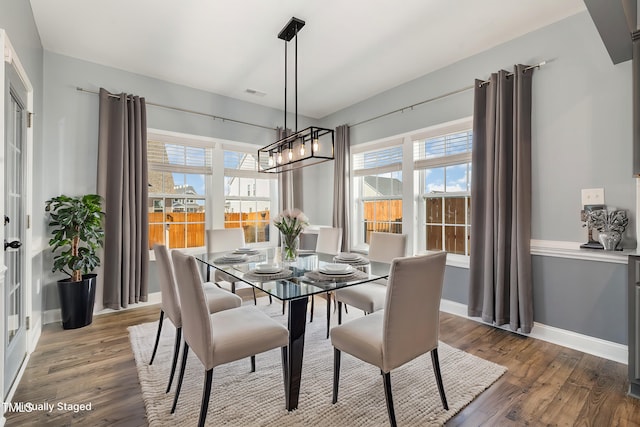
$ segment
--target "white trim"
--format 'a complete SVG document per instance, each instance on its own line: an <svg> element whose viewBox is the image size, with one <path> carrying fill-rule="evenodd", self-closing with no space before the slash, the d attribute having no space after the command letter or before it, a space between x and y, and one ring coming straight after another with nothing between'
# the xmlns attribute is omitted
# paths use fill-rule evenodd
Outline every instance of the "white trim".
<svg viewBox="0 0 640 427"><path fill-rule="evenodd" d="M590 249L584 249L580 248L581 243L577 242L560 241L538 240L532 239L530 245L531 255L545 256L580 260L595 261L622 264L628 264L628 255L637 253L636 249L631 249L620 251L609 251Z"/></svg>
<svg viewBox="0 0 640 427"><path fill-rule="evenodd" d="M245 142L228 140L224 139L185 133L164 130L152 128L147 128L147 139L157 140L158 142L175 143L183 145L187 145L228 149L232 146L235 151L240 151L248 153L256 153L261 146L256 144ZM189 144L184 143L185 140L189 140Z"/></svg>
<svg viewBox="0 0 640 427"><path fill-rule="evenodd" d="M531 333L525 336L541 340L565 347L573 349L624 364L628 364L628 346L573 332L535 322ZM469 319L480 323L489 325L478 318L468 317L467 312L467 305L453 301L442 299L440 307L441 311ZM498 328L514 332L506 327L500 327Z"/></svg>
<svg viewBox="0 0 640 427"><path fill-rule="evenodd" d="M148 301L144 302L140 302L136 304L130 305L129 307L116 310L106 308L94 313L94 316L99 316L105 314L130 310L155 305L161 303L161 292L154 292L149 294L148 295ZM47 310L43 312L43 320L44 324L56 323L61 321L61 316L60 309L55 309Z"/></svg>

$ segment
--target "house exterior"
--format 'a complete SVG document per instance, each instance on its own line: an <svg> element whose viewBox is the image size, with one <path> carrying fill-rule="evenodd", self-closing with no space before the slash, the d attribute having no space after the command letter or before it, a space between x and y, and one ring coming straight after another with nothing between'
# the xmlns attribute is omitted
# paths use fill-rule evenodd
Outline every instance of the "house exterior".
<svg viewBox="0 0 640 427"><path fill-rule="evenodd" d="M632 173L632 62L613 64L591 18L585 11L433 72L317 120L302 117L302 122L330 128L374 115L387 111L460 89L514 63L548 63L535 73L533 85L533 184L532 241L535 319L537 330L558 342L624 362L627 354L627 253L606 256L571 249L586 240L586 231L580 226L581 189L604 188L607 205L627 210L631 220L623 240L626 248L636 248L637 210L637 182ZM43 49L28 1L0 0L0 22L32 83L34 116L33 132L32 223L27 264L30 273L28 299L31 326L30 347L35 346L41 325L55 320L58 309L55 282L59 278L51 274L46 221L43 211L44 201L63 192L82 194L96 191L98 104L96 97L75 91L78 85L94 91L103 86L109 90L140 94L160 104L205 105L216 107L215 114L225 116L244 109L245 102L49 52ZM403 113L351 128L351 144L355 146L471 116L473 112L473 92L463 92ZM263 145L275 138L268 130L230 126L225 123L159 109L148 108L148 128ZM331 162L304 169L303 211L314 213L314 223L331 226L333 177L333 166ZM466 316L469 269L464 263L446 266L443 309ZM278 110L251 105L243 120L276 124L282 117ZM173 209L199 210L187 204ZM157 283L150 283L150 292L159 292Z"/></svg>

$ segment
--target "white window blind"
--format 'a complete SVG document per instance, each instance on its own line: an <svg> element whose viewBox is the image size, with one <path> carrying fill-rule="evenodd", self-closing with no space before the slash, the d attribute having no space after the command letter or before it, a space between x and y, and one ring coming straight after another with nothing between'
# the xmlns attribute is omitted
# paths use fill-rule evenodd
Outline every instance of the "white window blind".
<svg viewBox="0 0 640 427"><path fill-rule="evenodd" d="M402 146L395 146L374 150L353 154L353 166L354 176L374 175L389 172L398 171L402 170Z"/></svg>
<svg viewBox="0 0 640 427"><path fill-rule="evenodd" d="M255 152L248 153L248 152L225 150L224 153L224 168L225 176L257 177L263 177L258 171L257 153Z"/></svg>
<svg viewBox="0 0 640 427"><path fill-rule="evenodd" d="M426 139L418 140L413 142L414 162L415 169L423 169L451 165L458 164L471 161L472 137L472 130L454 133Z"/></svg>
<svg viewBox="0 0 640 427"><path fill-rule="evenodd" d="M147 145L148 163L150 170L179 173L212 175L212 148L185 144L161 142L149 140Z"/></svg>

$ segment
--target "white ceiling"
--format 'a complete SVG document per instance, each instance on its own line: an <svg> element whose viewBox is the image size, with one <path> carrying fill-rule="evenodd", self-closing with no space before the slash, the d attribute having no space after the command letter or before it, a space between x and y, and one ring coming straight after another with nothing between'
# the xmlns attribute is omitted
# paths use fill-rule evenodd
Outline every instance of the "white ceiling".
<svg viewBox="0 0 640 427"><path fill-rule="evenodd" d="M320 118L381 92L457 61L584 10L583 0L304 0L71 0L30 0L42 43L46 50L271 107L282 109L284 102L284 42L276 36L293 15L307 22L298 37L298 110L300 114ZM262 97L246 93L247 88L267 93ZM289 44L289 64L293 64L294 42ZM289 75L289 94L293 95L293 71ZM288 110L293 111L293 98L289 97ZM151 102L154 94L142 94Z"/></svg>

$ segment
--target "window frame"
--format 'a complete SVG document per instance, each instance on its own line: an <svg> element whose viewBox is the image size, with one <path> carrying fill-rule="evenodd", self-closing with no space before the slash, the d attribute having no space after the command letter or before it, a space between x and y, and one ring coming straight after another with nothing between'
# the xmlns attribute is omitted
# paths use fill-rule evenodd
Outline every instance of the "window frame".
<svg viewBox="0 0 640 427"><path fill-rule="evenodd" d="M225 151L237 151L252 154L256 154L259 146L248 143L163 130L147 128L147 141L151 140L168 144L186 145L199 147L210 148L212 154L211 173L205 176L205 229L216 228L225 228L224 220L225 204L215 202L225 198L224 187L225 172L223 156ZM272 174L262 174L256 171L255 174L249 174L261 179L268 179L270 196L261 198L270 201L270 212L277 212L278 206L277 177ZM277 243L277 230L270 220L270 241L258 243L248 243L247 245L253 247L272 246ZM204 246L187 248L181 248L184 252L193 254L205 252L206 248L206 236ZM165 200L167 193L149 193L148 200L161 197ZM183 194L181 198L201 198ZM154 260L154 252L150 247L150 259ZM171 198L175 198L176 194L170 193ZM244 174L250 171L239 171ZM152 209L150 204L148 209ZM169 168L165 170L170 172Z"/></svg>
<svg viewBox="0 0 640 427"><path fill-rule="evenodd" d="M351 196L350 205L353 221L359 227L354 227L351 233L352 243L352 249L358 251L368 251L368 245L364 244L364 239L360 229L362 212L358 211L358 201L359 197L357 179L359 175L354 168L354 156L360 153L388 147L395 145L402 146L403 153L401 167L403 188L401 198L403 202L403 234L407 235L409 253L427 253L426 247L425 234L426 221L420 221L425 217L424 184L421 184L417 171L425 169L425 165L432 165L432 167L447 166L464 163L471 163L471 153L456 154L430 159L414 160L414 142L422 140L459 132L472 130L472 115L463 118L395 135L378 140L358 144L351 147ZM463 255L448 253L446 265L468 268L469 264L469 255ZM464 225L471 227L467 222L468 215ZM469 198L471 190L469 186Z"/></svg>
<svg viewBox="0 0 640 427"><path fill-rule="evenodd" d="M350 160L352 173L351 184L353 191L350 193L353 195L351 203L353 215L353 223L358 225L351 231L353 244L352 249L359 251L368 251L368 246L364 229L365 222L364 217L364 206L367 201L401 200L404 207L405 202L401 191L399 195L377 196L361 196L361 184L366 176L377 176L387 173L400 172L402 175L401 181L404 188L405 177L402 170L403 142L402 138L392 138L370 143L362 144L352 147ZM371 153L382 150L400 148L401 156L398 162L376 167L364 168L357 169L356 160L357 156L364 153ZM404 231L404 214L401 226ZM398 223L389 221L389 225Z"/></svg>
<svg viewBox="0 0 640 427"><path fill-rule="evenodd" d="M264 247L277 245L278 239L278 231L271 220L275 211L277 215L278 205L277 189L278 185L277 175L261 173L256 169L255 171L243 169L224 168L223 177L223 182L228 177L253 179L253 195L242 196L242 189L239 185L239 196L227 196L223 191L224 203L225 207L227 200L237 201L262 202L269 202L270 205L269 210L270 214L269 225L269 240L264 242L247 242L247 246L258 247ZM249 144L225 143L221 148L222 152L220 153L224 158L224 151L232 151L238 153L257 155L257 147ZM265 180L269 181L269 196L255 196L256 188L256 179ZM223 221L222 227L225 226Z"/></svg>

